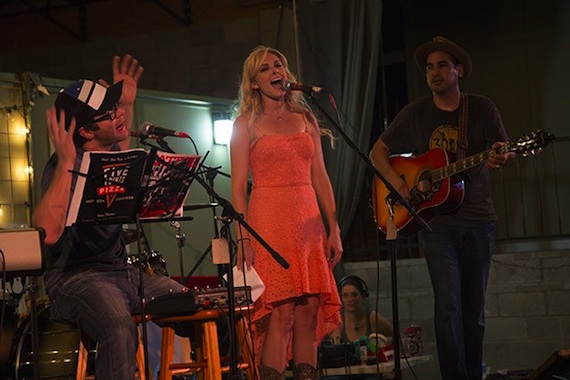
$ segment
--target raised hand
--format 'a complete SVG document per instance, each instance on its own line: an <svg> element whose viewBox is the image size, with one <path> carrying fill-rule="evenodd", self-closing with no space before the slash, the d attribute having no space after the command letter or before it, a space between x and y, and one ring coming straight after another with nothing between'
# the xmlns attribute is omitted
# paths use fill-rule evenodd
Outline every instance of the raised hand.
<svg viewBox="0 0 570 380"><path fill-rule="evenodd" d="M59 116L59 121L58 121L56 108L54 107L46 109L46 115L47 127L50 140L52 142L58 158L58 164L68 169L73 169L76 156L76 151L73 137L76 126L75 118L72 118L69 129L66 132L65 125L65 111L62 109Z"/></svg>
<svg viewBox="0 0 570 380"><path fill-rule="evenodd" d="M125 54L122 58L114 55L112 64L113 78L113 84L123 80L123 90L121 100L124 105L133 105L137 91L138 82L143 73L144 69L142 65L140 65L138 60L134 58L129 54ZM110 86L105 80L101 79L97 82L106 87Z"/></svg>
<svg viewBox="0 0 570 380"><path fill-rule="evenodd" d="M57 164L50 184L36 208L34 212L33 221L34 226L44 228L46 235L44 241L46 245L52 245L56 243L64 232L67 212L71 195L72 175L68 172L74 169L76 154L76 150L73 139L76 125L75 119L73 117L67 132L65 128L65 112L61 109L58 121L56 108L54 107L47 109L46 114L47 126L49 137L55 149L57 157Z"/></svg>

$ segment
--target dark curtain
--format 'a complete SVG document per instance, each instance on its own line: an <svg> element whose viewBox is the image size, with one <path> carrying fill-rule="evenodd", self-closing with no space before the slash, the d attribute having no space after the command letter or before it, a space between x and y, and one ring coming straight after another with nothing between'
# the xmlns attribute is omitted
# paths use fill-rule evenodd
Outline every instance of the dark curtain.
<svg viewBox="0 0 570 380"><path fill-rule="evenodd" d="M302 81L308 84L317 85L326 89L334 96L340 117L340 124L342 129L367 158L369 149L373 112L381 50L381 32L382 0L353 0L347 1L331 0L329 1L298 1L297 6L298 34ZM354 217L362 187L371 185L363 183L366 164L348 144L341 138L336 141L336 149L327 149L326 139L323 140L326 164L334 189L340 225L344 238ZM331 117L336 120L335 111L326 94L318 93L313 96ZM331 125L326 123L326 118L320 117L323 125L339 135ZM318 111L318 107L313 106L314 111Z"/></svg>

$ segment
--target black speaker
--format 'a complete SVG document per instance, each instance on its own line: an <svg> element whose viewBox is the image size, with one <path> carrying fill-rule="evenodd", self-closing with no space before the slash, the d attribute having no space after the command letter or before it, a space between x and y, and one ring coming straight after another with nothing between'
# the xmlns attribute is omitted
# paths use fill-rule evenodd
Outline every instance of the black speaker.
<svg viewBox="0 0 570 380"><path fill-rule="evenodd" d="M44 229L26 228L18 229L0 229L0 277L5 270L8 277L41 275L45 267L45 248L44 243L45 233Z"/></svg>

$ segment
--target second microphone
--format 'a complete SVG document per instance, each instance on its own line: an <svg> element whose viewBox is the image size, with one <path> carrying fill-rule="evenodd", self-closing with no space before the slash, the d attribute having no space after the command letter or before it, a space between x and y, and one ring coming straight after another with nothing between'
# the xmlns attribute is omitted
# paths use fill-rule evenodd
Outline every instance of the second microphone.
<svg viewBox="0 0 570 380"><path fill-rule="evenodd" d="M188 138L190 137L187 133L166 128L154 125L149 122L144 122L139 127L138 131L131 131L131 136L136 137L143 138L147 138L152 136L156 136L160 137L165 136L170 136L182 138Z"/></svg>

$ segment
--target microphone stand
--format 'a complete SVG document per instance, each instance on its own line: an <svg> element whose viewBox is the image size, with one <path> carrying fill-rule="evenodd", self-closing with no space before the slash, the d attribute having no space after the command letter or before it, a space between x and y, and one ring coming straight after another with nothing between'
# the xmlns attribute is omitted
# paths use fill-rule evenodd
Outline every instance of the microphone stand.
<svg viewBox="0 0 570 380"><path fill-rule="evenodd" d="M340 126L325 110L313 96L310 90L303 90L303 91L320 112L343 138L347 144L367 165L373 172L383 183L389 191L389 195L385 198L388 205L390 216L388 223L389 227L387 233L387 248L390 256L391 268L391 284L393 329L394 333L393 339L395 380L401 380L400 345L401 345L400 338L398 308L396 257L396 234L397 230L393 222L393 206L396 202L402 204L408 211L427 231L431 231L431 227L418 214L411 206L408 201L399 194L392 185L379 171L372 163L369 158L363 153L343 130ZM328 94L333 106L336 111L336 105L331 94L321 88L320 91Z"/></svg>
<svg viewBox="0 0 570 380"><path fill-rule="evenodd" d="M175 153L169 146L167 142L162 139L164 138L160 136L156 138L156 140L160 147L165 151L169 153Z"/></svg>
<svg viewBox="0 0 570 380"><path fill-rule="evenodd" d="M206 167L205 177L211 189L214 189L214 181L215 177L219 174L229 177L230 176L220 171L221 166L219 167ZM221 237L223 235L218 227L218 216L215 207L212 207L213 220L214 228L214 233L216 238ZM221 280L223 278L223 274L227 271L231 270L231 265L224 264L220 264L218 267L218 274ZM209 194L210 202L211 204L215 204L215 200L211 194ZM228 242L230 245L232 241L228 234ZM210 252L211 250L211 244L210 246Z"/></svg>
<svg viewBox="0 0 570 380"><path fill-rule="evenodd" d="M164 151L170 153L176 153L170 147L167 142L163 139L163 136L156 136L152 138L152 139L157 142L157 143L163 152ZM148 143L146 140L150 137L148 136L140 136L139 139L139 143L148 147L158 149L156 145Z"/></svg>
<svg viewBox="0 0 570 380"><path fill-rule="evenodd" d="M150 378L149 360L147 323L146 318L146 302L144 290L144 273L142 251L143 253L142 242L143 232L139 213L137 212L135 216L135 220L137 233L137 248L139 263L139 299L141 310L141 321L142 335L144 359L145 375L147 379Z"/></svg>
<svg viewBox="0 0 570 380"><path fill-rule="evenodd" d="M183 254L183 249L186 240L185 235L182 231L181 233L181 228L180 223L176 220L172 220L169 225L176 229L176 233L175 237L177 241L179 260L180 276L182 277L184 275Z"/></svg>
<svg viewBox="0 0 570 380"><path fill-rule="evenodd" d="M229 175L219 170L222 167L206 167L206 172L205 176L211 189L214 189L214 180L217 174L220 174L228 178L232 178ZM195 264L187 274L180 281L183 285L188 280L201 264L208 254L210 254L212 250L212 244L210 243L206 250L202 254L198 259ZM216 238L221 237L221 232L218 227L218 221L219 219L216 210L215 199L209 194L210 202L212 208L214 228L214 235ZM223 275L229 268L229 266L225 264L218 264L218 274L221 280L223 279ZM231 245L231 240L229 242Z"/></svg>

